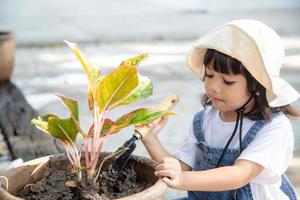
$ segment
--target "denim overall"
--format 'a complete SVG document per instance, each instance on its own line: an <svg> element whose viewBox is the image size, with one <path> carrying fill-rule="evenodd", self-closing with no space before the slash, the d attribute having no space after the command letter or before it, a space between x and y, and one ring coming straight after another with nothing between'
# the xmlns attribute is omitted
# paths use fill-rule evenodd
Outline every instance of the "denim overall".
<svg viewBox="0 0 300 200"><path fill-rule="evenodd" d="M196 161L196 165L193 170L196 171L211 169L216 167L223 150L223 148L217 148L210 146L205 143L204 132L203 134L202 126L204 110L195 115L193 122L193 130L196 138L199 143L198 146L202 152L200 158ZM188 200L229 200L233 199L244 200L253 200L250 184L248 184L243 187L236 190L217 192L188 192ZM257 120L252 126L243 139L242 144L244 150L254 139L256 135L262 128L266 123L264 120ZM219 166L232 166L240 154L240 150L237 148L233 149L229 149L225 152L224 157ZM291 200L295 200L297 199L295 191L291 184L285 175L282 175L282 182L281 189Z"/></svg>

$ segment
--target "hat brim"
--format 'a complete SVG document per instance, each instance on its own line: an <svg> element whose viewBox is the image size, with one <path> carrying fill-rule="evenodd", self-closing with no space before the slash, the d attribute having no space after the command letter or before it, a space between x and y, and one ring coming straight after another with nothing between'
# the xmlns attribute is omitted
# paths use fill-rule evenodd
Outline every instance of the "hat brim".
<svg viewBox="0 0 300 200"><path fill-rule="evenodd" d="M279 77L271 76L273 88L273 93L277 96L273 100L269 102L269 104L271 107L275 107L287 105L292 103L296 101L300 96L300 95L291 85L281 78ZM274 84L275 83L277 84Z"/></svg>

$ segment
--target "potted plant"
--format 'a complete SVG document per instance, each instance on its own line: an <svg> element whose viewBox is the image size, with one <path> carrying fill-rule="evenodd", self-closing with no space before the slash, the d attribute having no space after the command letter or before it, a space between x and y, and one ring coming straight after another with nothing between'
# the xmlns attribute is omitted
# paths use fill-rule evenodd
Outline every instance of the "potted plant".
<svg viewBox="0 0 300 200"><path fill-rule="evenodd" d="M138 64L147 57L147 54L142 54L136 57L123 61L118 67L108 74L104 75L91 64L80 51L76 43L66 42L73 51L80 62L89 81L87 94L88 100L88 106L93 116L93 121L89 130L87 131L82 130L79 119L78 104L75 100L62 96L58 96L70 113L70 117L66 118L61 118L53 114L40 115L37 119L32 120L33 125L62 142L66 150L66 155L61 155L41 158L27 163L16 169L9 170L6 174L8 184L7 189L13 195L20 195L27 199L104 199L113 198L132 199L155 199L160 198L166 189L166 185L153 175L154 169L156 163L150 159L133 157L129 162L124 170L119 174L117 179L112 179L109 173L109 163L116 156L120 154L127 149L121 148L111 153L101 153L102 145L109 135L117 133L123 128L134 125L141 125L149 123L157 119L162 116L169 116L174 113L163 110L156 110L144 108L140 108L123 115L115 121L107 118L107 113L112 111L114 108L132 103L140 99L149 97L152 93L152 83L148 78L143 76L138 73ZM83 138L83 145L78 149L76 140L79 133ZM138 192L145 190L142 194Z"/></svg>

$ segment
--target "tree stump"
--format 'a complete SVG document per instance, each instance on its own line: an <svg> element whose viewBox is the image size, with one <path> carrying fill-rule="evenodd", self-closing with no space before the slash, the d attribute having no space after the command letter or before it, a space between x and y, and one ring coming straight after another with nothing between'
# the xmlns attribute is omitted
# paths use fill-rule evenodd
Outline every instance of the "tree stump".
<svg viewBox="0 0 300 200"><path fill-rule="evenodd" d="M36 113L33 109L28 103L21 92L14 84L9 81L5 81L0 83L0 133L2 137L1 145L5 144L7 152L12 159L21 158L25 161L42 156L63 152L64 150L62 146L54 139L46 135L36 128L32 126L30 122L32 118L36 117Z"/></svg>

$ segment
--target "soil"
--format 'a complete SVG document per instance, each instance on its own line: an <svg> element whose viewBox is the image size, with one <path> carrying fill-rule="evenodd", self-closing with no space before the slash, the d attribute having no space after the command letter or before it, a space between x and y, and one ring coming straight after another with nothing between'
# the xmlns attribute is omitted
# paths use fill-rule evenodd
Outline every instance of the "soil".
<svg viewBox="0 0 300 200"><path fill-rule="evenodd" d="M150 178L149 181L145 181L145 177L140 177L134 168L135 168L136 163L129 162L124 170L122 170L119 175L113 174L108 163L104 166L98 180L95 184L86 178L86 174L84 174L81 182L77 182L77 176L72 172L70 163L65 156L55 156L49 160L48 167L44 175L44 177L35 183L26 185L23 190L18 193L17 196L27 200L93 200L102 200L113 199L128 196L141 191L151 186L154 182L153 178ZM134 162L139 162L138 160Z"/></svg>

